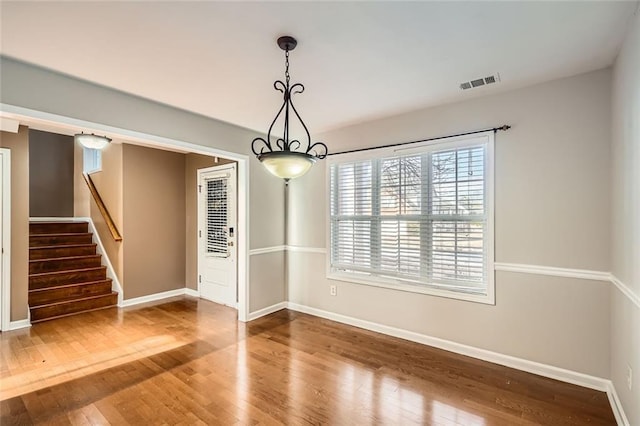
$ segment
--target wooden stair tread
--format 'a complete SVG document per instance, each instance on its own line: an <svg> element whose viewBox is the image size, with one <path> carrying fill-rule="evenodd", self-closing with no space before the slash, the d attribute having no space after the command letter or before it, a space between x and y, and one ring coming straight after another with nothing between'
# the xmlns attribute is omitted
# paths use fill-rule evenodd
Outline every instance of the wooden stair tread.
<svg viewBox="0 0 640 426"><path fill-rule="evenodd" d="M32 323L44 321L96 310L117 306L118 294L112 290L113 281L106 276L107 269L103 262L104 258L102 254L97 253L97 246L88 221L62 220L62 221L29 222L29 284L28 297Z"/></svg>
<svg viewBox="0 0 640 426"><path fill-rule="evenodd" d="M30 224L35 225L50 225L69 224L85 224L89 222L85 221L64 220L63 220L59 220L61 221L30 221Z"/></svg>
<svg viewBox="0 0 640 426"><path fill-rule="evenodd" d="M111 282L111 278L107 278L103 280L90 281L75 283L66 284L40 288L33 289L29 289L28 292L31 293L45 292L46 291L62 289L80 286L90 285Z"/></svg>
<svg viewBox="0 0 640 426"><path fill-rule="evenodd" d="M116 308L118 304L114 304L108 306L92 308L93 309L87 309L82 311L64 314L49 317L40 319L30 320L31 324L34 324L46 321L58 319L62 318L91 312L105 309Z"/></svg>
<svg viewBox="0 0 640 426"><path fill-rule="evenodd" d="M38 246L29 247L29 250L38 250L53 249L62 248L66 249L73 248L96 247L97 247L97 243L90 243L78 244L74 243L72 244L60 245Z"/></svg>
<svg viewBox="0 0 640 426"><path fill-rule="evenodd" d="M29 222L29 234L42 234L65 233L89 232L89 222L64 221L58 222Z"/></svg>
<svg viewBox="0 0 640 426"><path fill-rule="evenodd" d="M56 261L77 260L87 258L98 258L102 256L100 254L96 254L94 255L85 255L75 256L61 257L55 258L37 259L29 260L29 262L43 262Z"/></svg>
<svg viewBox="0 0 640 426"><path fill-rule="evenodd" d="M43 276L60 274L73 273L77 273L90 272L95 271L99 269L106 269L106 265L97 266L85 268L70 269L68 270L56 271L37 273L29 274L29 277L35 278Z"/></svg>
<svg viewBox="0 0 640 426"><path fill-rule="evenodd" d="M28 235L31 237L46 237L65 236L83 236L92 235L92 233L90 232L71 232L67 233L32 233Z"/></svg>
<svg viewBox="0 0 640 426"><path fill-rule="evenodd" d="M30 306L31 310L61 305L76 302L91 300L103 298L119 294L117 292L111 291L110 293L88 296L68 298L63 299L50 303Z"/></svg>

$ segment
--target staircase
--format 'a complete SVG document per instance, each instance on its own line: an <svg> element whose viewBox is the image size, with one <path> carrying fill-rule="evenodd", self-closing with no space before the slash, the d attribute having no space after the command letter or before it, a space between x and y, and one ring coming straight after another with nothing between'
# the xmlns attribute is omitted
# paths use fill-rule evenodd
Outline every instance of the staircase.
<svg viewBox="0 0 640 426"><path fill-rule="evenodd" d="M114 307L117 303L117 292L112 291L112 280L106 277L106 267L102 265L102 256L96 253L96 245L92 240L93 233L88 232L88 222L72 222L30 222L29 229L29 294L28 299L32 323L99 309Z"/></svg>

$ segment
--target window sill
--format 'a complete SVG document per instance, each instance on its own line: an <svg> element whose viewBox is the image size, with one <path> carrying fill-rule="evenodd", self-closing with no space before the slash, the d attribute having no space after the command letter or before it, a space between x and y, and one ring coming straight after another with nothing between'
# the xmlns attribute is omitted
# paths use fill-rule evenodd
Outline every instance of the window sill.
<svg viewBox="0 0 640 426"><path fill-rule="evenodd" d="M327 279L331 280L347 282L357 284L389 289L394 290L428 295L471 302L486 304L491 305L495 305L495 299L493 290L486 295L457 292L437 288L427 287L420 287L404 283L399 281L378 279L367 277L361 277L350 274L333 272L327 274Z"/></svg>

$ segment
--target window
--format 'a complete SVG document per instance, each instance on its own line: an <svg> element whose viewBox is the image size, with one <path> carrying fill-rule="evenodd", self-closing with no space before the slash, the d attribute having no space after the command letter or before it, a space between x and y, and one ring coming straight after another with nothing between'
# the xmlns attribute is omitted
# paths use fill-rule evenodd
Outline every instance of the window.
<svg viewBox="0 0 640 426"><path fill-rule="evenodd" d="M330 235L329 278L488 303L494 303L493 272L493 133L489 132L471 137L441 140L435 143L407 149L389 148L335 156L331 159L329 176L330 218Z"/></svg>
<svg viewBox="0 0 640 426"><path fill-rule="evenodd" d="M207 191L206 200L206 230L207 237L206 248L207 254L211 254L220 257L227 257L229 252L227 235L228 225L228 184L229 176L212 178L206 180Z"/></svg>
<svg viewBox="0 0 640 426"><path fill-rule="evenodd" d="M83 173L90 173L94 172L101 171L101 150L83 147Z"/></svg>

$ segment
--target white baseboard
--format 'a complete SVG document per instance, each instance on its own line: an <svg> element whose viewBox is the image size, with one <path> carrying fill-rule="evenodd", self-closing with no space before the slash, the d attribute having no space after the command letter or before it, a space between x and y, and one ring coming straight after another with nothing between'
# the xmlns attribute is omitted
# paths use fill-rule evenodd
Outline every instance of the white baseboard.
<svg viewBox="0 0 640 426"><path fill-rule="evenodd" d="M621 402L614 387L613 382L609 381L607 391L607 395L614 415L617 423L620 426L630 426L630 423L625 413Z"/></svg>
<svg viewBox="0 0 640 426"><path fill-rule="evenodd" d="M454 342L447 340L355 318L289 302L287 308L297 311L320 317L387 335L404 339L464 355L554 379L601 391L607 391L610 381L606 379L585 374L511 356Z"/></svg>
<svg viewBox="0 0 640 426"><path fill-rule="evenodd" d="M189 288L185 288L185 295L199 298L200 296L200 294L198 290L196 290Z"/></svg>
<svg viewBox="0 0 640 426"><path fill-rule="evenodd" d="M121 307L127 307L149 302L151 302L173 297L184 295L186 294L186 288L177 289L148 295L130 299L126 299L122 301L123 302L117 306Z"/></svg>
<svg viewBox="0 0 640 426"><path fill-rule="evenodd" d="M11 321L10 320L8 329L5 331L11 331L31 327L31 324L29 319L25 319L23 320Z"/></svg>
<svg viewBox="0 0 640 426"><path fill-rule="evenodd" d="M462 344L430 336L338 314L299 304L288 302L286 308L372 331L449 351L538 375L596 390L606 392L618 426L630 426L613 384L611 380L557 367L499 353Z"/></svg>
<svg viewBox="0 0 640 426"><path fill-rule="evenodd" d="M288 302L281 302L276 304L275 304L259 310L254 312L251 312L248 317L248 322L275 312L284 309L288 307Z"/></svg>

